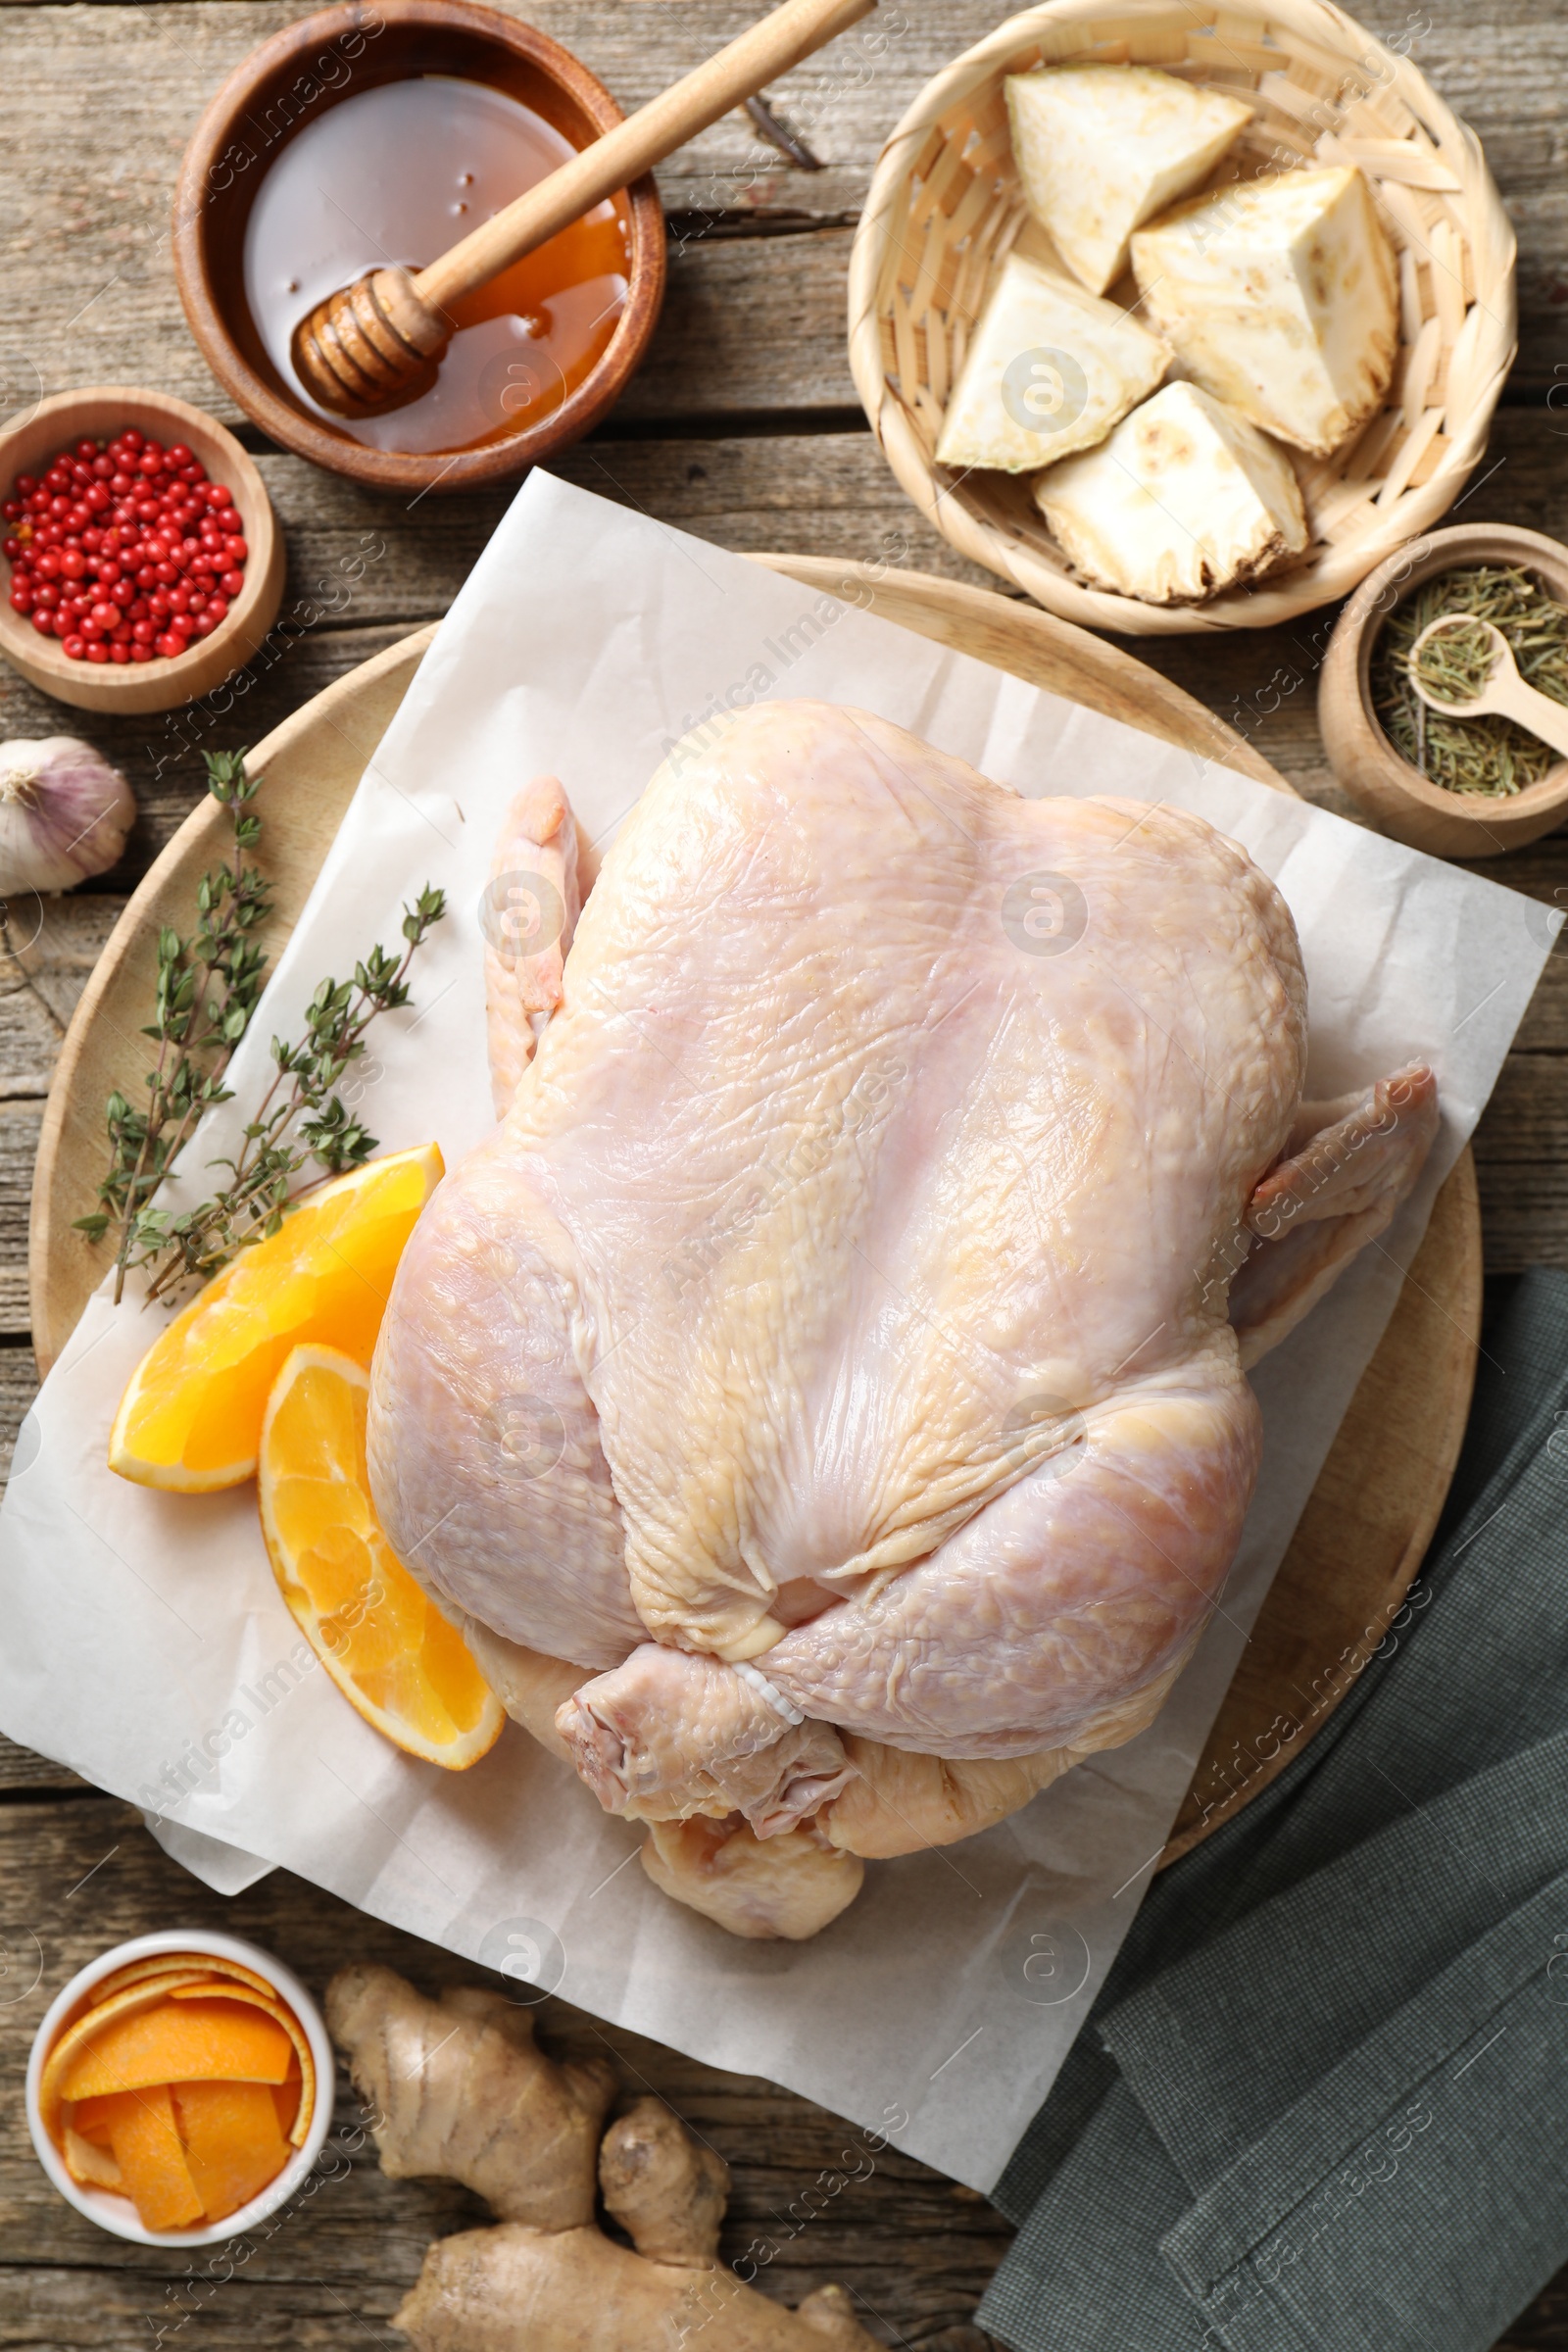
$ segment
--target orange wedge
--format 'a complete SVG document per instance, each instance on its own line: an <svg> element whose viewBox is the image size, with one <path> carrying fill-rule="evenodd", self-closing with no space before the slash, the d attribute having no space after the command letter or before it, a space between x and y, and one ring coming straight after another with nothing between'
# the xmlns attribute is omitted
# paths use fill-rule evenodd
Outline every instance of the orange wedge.
<svg viewBox="0 0 1568 2352"><path fill-rule="evenodd" d="M192 1494L231 1487L254 1475L267 1398L288 1351L302 1343L326 1342L368 1364L399 1258L420 1212L445 1171L434 1144L373 1161L321 1187L286 1215L278 1233L249 1248L218 1274L154 1342L126 1388L110 1437L110 1468L143 1486Z"/></svg>
<svg viewBox="0 0 1568 2352"><path fill-rule="evenodd" d="M365 1457L368 1375L349 1354L325 1346L300 1346L285 1361L269 1401L260 1444L259 1486L263 1532L283 1597L328 1673L363 1717L405 1751L449 1769L466 1769L485 1754L498 1738L506 1716L467 1648L386 1544L369 1494Z"/></svg>

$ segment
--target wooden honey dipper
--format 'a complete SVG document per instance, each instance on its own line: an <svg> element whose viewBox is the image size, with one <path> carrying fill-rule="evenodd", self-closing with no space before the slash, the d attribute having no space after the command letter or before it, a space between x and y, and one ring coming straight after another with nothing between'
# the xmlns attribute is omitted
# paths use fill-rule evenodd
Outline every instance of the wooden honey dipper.
<svg viewBox="0 0 1568 2352"><path fill-rule="evenodd" d="M710 60L566 162L422 270L382 267L318 304L296 327L290 349L301 381L321 406L337 414L364 417L425 388L455 325L448 309L662 160L870 11L877 0L785 0Z"/></svg>

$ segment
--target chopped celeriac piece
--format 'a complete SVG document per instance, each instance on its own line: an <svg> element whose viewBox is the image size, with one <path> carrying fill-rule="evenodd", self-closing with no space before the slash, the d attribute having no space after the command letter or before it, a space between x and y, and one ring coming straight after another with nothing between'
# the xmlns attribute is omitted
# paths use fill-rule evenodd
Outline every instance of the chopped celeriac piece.
<svg viewBox="0 0 1568 2352"><path fill-rule="evenodd" d="M1287 455L1238 415L1190 382L1169 383L1127 417L1102 446L1044 472L1033 494L1064 552L1086 578L1119 593L1156 604L1193 602L1263 574L1286 556L1305 549L1308 536L1300 491Z"/></svg>
<svg viewBox="0 0 1568 2352"><path fill-rule="evenodd" d="M1134 235L1133 265L1150 318L1171 342L1194 380L1272 433L1318 457L1331 453L1377 410L1390 384L1397 343L1398 292L1394 256L1359 170L1338 167L1291 171L1195 200Z"/></svg>
<svg viewBox="0 0 1568 2352"><path fill-rule="evenodd" d="M1134 66L1091 65L1050 68L1004 78L1013 153L1026 202L1077 277L1100 295L1126 268L1131 231L1200 185L1252 116L1249 104L1221 91L1192 85L1155 69Z"/></svg>
<svg viewBox="0 0 1568 2352"><path fill-rule="evenodd" d="M1100 301L1014 251L1003 264L970 339L956 383L949 401L935 457L942 466L1028 472L1096 444L1159 382L1169 366L1170 352L1163 342L1111 304Z"/></svg>

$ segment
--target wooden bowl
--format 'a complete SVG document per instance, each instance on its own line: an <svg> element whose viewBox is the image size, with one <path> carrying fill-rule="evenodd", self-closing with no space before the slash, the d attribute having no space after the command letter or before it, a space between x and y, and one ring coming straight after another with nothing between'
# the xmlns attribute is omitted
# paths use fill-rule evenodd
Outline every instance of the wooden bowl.
<svg viewBox="0 0 1568 2352"><path fill-rule="evenodd" d="M70 661L56 640L42 636L10 604L11 564L0 556L0 653L30 682L59 701L93 711L138 713L174 709L209 692L256 656L276 616L284 586L285 552L261 476L253 461L224 427L202 411L170 395L131 388L96 387L54 396L42 402L25 422L0 434L0 495L8 496L17 474L40 472L50 458L81 437L104 439L128 424L167 445L178 440L190 448L213 479L230 489L249 550L243 588L217 628L180 657L123 666Z"/></svg>
<svg viewBox="0 0 1568 2352"><path fill-rule="evenodd" d="M325 467L378 488L455 492L515 476L573 443L609 410L643 358L661 313L665 274L663 211L651 173L614 199L629 225L628 290L624 309L602 358L561 406L540 421L474 449L422 455L369 448L304 408L270 365L243 301L243 245L251 204L268 165L296 131L353 93L418 74L442 74L486 83L529 105L579 148L622 121L622 112L601 82L562 46L530 25L470 0L378 0L373 10L350 0L288 25L266 41L229 75L204 113L186 151L174 196L174 271L190 327L216 376L246 414L276 442Z"/></svg>
<svg viewBox="0 0 1568 2352"><path fill-rule="evenodd" d="M850 272L850 360L858 395L897 478L929 521L954 546L1070 621L1121 633L1165 634L1273 625L1344 596L1388 554L1440 519L1478 459L1515 349L1515 236L1476 141L1414 66L1322 0L1049 0L1003 24L927 85L884 147L855 242ZM1146 64L1250 100L1256 113L1210 184L1251 176L1289 162L1359 165L1397 256L1401 293L1400 350L1387 402L1352 440L1325 460L1298 462L1312 541L1303 556L1256 587L1234 589L1198 606L1162 607L1087 586L1074 572L1030 498L1031 478L937 467L934 455L948 398L991 278L1027 220L1012 159L1003 83L1007 74L1076 62ZM1137 301L1130 276L1109 298Z"/></svg>
<svg viewBox="0 0 1568 2352"><path fill-rule="evenodd" d="M1396 752L1373 709L1369 683L1371 660L1383 626L1401 597L1443 571L1481 563L1518 564L1534 573L1556 601L1568 605L1568 547L1527 529L1496 525L1469 525L1438 530L1385 561L1362 582L1336 623L1321 674L1318 706L1321 733L1335 774L1380 831L1409 846L1443 857L1484 859L1535 841L1568 819L1568 761L1557 761L1541 780L1512 797L1454 794L1433 783Z"/></svg>

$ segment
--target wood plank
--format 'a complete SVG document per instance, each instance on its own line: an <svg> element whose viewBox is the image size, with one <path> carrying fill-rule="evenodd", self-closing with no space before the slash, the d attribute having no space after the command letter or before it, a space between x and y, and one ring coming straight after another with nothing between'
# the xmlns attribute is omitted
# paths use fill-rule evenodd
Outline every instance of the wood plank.
<svg viewBox="0 0 1568 2352"><path fill-rule="evenodd" d="M43 1757L0 1735L0 1803L24 1793L44 1789L55 1793L91 1792L90 1785L65 1767ZM4 1990L4 1976L0 1974L0 1990Z"/></svg>
<svg viewBox="0 0 1568 2352"><path fill-rule="evenodd" d="M760 2236L778 2249L758 2279L762 2290L792 2302L828 2278L841 2278L880 2321L887 2338L954 2352L983 2352L988 2340L969 2324L975 2304L1011 2232L986 2202L890 2147L874 2154L844 2121L759 2080L723 2074L550 2000L537 2013L544 2040L560 2056L612 2055L628 2101L651 2089L667 2100L731 2165L735 2182L720 2256L733 2262ZM200 2260L194 2276L216 2291L172 2303L165 2288L186 2274L188 2253L113 2246L48 2189L23 2132L6 2132L0 2148L0 2343L146 2352L150 2321L199 2311L186 2340L245 2352L275 2343L344 2350L382 2332L432 2236L483 2222L483 2208L450 2183L385 2181L369 2153L332 2161L317 2195L296 2206L226 2284ZM0 2062L16 2082L46 2001L95 1952L158 1920L227 1929L280 1954L319 1998L331 1971L349 1959L385 1960L428 1991L477 1979L476 1970L278 1871L231 1902L212 1895L161 1853L130 1807L98 1797L0 1805L0 1878L14 1901L26 1888L29 1930L11 1930L20 1953L42 1946L42 1975L31 1992L0 2005ZM793 2235L787 2209L822 2175L859 2174ZM354 2131L357 2102L340 2088L334 2132Z"/></svg>
<svg viewBox="0 0 1568 2352"><path fill-rule="evenodd" d="M306 11L283 0L166 0L133 9L18 6L10 9L0 125L9 164L0 233L12 270L5 343L49 390L93 381L152 382L235 420L183 327L167 256L168 204L181 149L208 95L260 38ZM844 271L849 240L881 141L932 74L995 24L992 0L928 0L853 29L777 85L773 97L828 161L822 173L794 170L733 116L687 148L660 175L676 226L669 310L626 414L666 417L838 405L851 398L844 359ZM1554 101L1568 72L1568 20L1542 0L1510 10L1507 23L1476 21L1459 0L1434 0L1413 56L1470 115L1515 213L1522 244L1522 355L1513 389L1540 398L1559 359L1563 199L1557 184ZM731 0L697 0L661 14L653 40L645 11L601 0L541 0L523 12L583 57L629 107L740 29L752 12ZM1372 28L1408 34L1405 0L1376 0L1361 12ZM765 270L731 260L727 244L775 236Z"/></svg>

